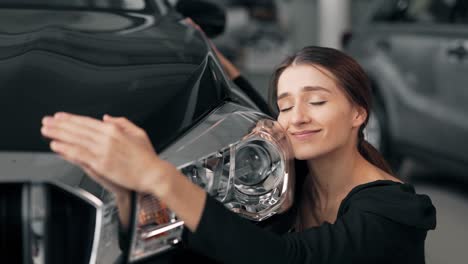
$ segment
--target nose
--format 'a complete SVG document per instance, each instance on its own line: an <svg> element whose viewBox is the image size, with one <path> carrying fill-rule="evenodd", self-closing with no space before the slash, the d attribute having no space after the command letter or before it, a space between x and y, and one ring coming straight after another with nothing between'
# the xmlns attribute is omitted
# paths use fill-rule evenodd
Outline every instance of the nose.
<svg viewBox="0 0 468 264"><path fill-rule="evenodd" d="M299 104L295 106L297 107L293 107L292 111L291 122L292 125L299 126L303 124L309 123L311 120L310 116L308 115L306 107L302 104Z"/></svg>

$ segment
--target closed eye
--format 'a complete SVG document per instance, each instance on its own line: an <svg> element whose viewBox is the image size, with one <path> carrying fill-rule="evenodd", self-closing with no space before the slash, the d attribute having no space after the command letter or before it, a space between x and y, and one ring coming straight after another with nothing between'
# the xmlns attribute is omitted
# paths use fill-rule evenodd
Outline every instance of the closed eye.
<svg viewBox="0 0 468 264"><path fill-rule="evenodd" d="M311 105L318 106L323 105L328 101L320 101L316 102L310 102Z"/></svg>
<svg viewBox="0 0 468 264"><path fill-rule="evenodd" d="M292 106L290 107L282 108L278 111L282 112L286 112L292 109L293 107Z"/></svg>

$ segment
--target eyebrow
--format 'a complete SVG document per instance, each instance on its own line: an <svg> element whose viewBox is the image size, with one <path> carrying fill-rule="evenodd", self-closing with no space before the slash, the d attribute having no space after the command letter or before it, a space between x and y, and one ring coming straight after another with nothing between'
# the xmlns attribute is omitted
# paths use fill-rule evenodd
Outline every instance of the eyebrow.
<svg viewBox="0 0 468 264"><path fill-rule="evenodd" d="M331 93L331 91L321 86L306 86L301 89L302 92L315 91L324 91L330 93ZM277 101L281 100L282 99L291 95L289 92L286 92L281 94L277 97Z"/></svg>

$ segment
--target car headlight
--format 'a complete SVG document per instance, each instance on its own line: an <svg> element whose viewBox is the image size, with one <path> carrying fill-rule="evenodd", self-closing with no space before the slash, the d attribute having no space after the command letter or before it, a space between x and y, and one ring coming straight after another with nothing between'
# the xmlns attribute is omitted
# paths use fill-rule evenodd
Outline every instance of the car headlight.
<svg viewBox="0 0 468 264"><path fill-rule="evenodd" d="M205 189L207 193L221 202L228 208L241 216L253 221L262 221L275 214L281 213L290 208L293 202L294 180L292 169L292 158L290 144L278 123L267 116L235 104L229 103L216 110L203 121L175 143L159 155L176 165L191 181ZM180 242L183 228L183 221L179 220L176 215L155 197L145 194L139 194L136 212L135 231L131 242L130 261L136 261L167 250Z"/></svg>

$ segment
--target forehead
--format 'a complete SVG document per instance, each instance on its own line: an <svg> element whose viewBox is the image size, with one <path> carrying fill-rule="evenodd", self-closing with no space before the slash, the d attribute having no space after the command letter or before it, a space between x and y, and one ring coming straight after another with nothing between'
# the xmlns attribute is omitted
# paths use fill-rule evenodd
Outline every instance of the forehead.
<svg viewBox="0 0 468 264"><path fill-rule="evenodd" d="M300 92L303 87L312 86L318 86L323 87L329 90L334 94L338 89L333 74L324 68L319 66L313 65L294 65L285 69L278 79L277 94L278 95L285 93L295 94Z"/></svg>

